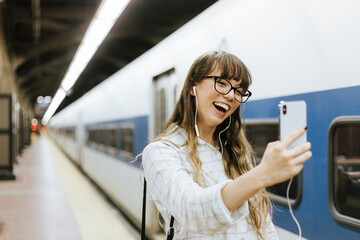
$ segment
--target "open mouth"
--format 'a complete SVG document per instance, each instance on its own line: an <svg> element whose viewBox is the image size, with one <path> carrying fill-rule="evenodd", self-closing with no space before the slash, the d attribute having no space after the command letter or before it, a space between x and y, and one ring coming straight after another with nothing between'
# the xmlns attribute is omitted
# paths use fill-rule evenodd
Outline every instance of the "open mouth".
<svg viewBox="0 0 360 240"><path fill-rule="evenodd" d="M222 112L226 113L229 109L229 106L223 103L218 102L214 102L213 104L216 108L217 109Z"/></svg>

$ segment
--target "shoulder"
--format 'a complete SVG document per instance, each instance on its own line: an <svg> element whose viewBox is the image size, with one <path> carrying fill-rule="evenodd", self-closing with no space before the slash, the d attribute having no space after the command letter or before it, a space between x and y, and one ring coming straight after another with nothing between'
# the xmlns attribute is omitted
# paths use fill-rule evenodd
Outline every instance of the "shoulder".
<svg viewBox="0 0 360 240"><path fill-rule="evenodd" d="M143 152L143 154L146 154L158 151L162 150L161 151L174 149L174 145L173 145L169 143L165 140L160 140L158 141L152 142L146 146Z"/></svg>
<svg viewBox="0 0 360 240"><path fill-rule="evenodd" d="M166 142L170 143L179 148L184 147L186 143L187 137L186 133L184 129L178 126L177 126L172 130L171 130L169 134L163 137L160 141Z"/></svg>
<svg viewBox="0 0 360 240"><path fill-rule="evenodd" d="M178 145L177 142L174 142L170 139L163 139L156 141L152 142L146 146L143 152L144 157L145 156L149 154L154 155L152 154L156 154L158 155L162 153L177 152L182 150L181 147L181 145Z"/></svg>
<svg viewBox="0 0 360 240"><path fill-rule="evenodd" d="M183 168L183 158L181 157L183 154L182 150L177 147L172 143L168 141L164 140L160 140L151 143L147 145L143 152L142 158L142 162L145 175L146 179L152 176L157 175L161 172L166 175L169 169L178 169Z"/></svg>
<svg viewBox="0 0 360 240"><path fill-rule="evenodd" d="M170 130L168 134L157 140L149 144L145 149L150 148L150 149L158 147L166 147L166 146L170 147L174 147L180 150L184 150L186 145L187 137L186 133L184 129L178 126L176 126L171 130Z"/></svg>
<svg viewBox="0 0 360 240"><path fill-rule="evenodd" d="M173 131L168 135L156 141L152 142L146 146L143 152L143 162L146 164L147 161L159 161L164 158L170 159L169 158L173 159L177 158L178 153L181 152L185 151L185 147L186 137L185 132L181 129L178 128Z"/></svg>

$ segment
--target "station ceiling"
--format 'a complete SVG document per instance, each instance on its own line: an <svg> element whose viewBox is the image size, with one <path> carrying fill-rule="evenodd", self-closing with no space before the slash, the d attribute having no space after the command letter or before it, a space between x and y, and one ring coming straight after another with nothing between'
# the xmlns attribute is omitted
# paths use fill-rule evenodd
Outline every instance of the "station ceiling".
<svg viewBox="0 0 360 240"><path fill-rule="evenodd" d="M15 82L20 90L20 96L34 106L38 96L54 96L87 29L101 1L97 0L4 0L0 0L1 14L7 50L15 76ZM148 50L215 2L217 0L131 0L129 4L112 29L74 86L70 95L66 97L57 111L59 111L77 99L111 75Z"/></svg>

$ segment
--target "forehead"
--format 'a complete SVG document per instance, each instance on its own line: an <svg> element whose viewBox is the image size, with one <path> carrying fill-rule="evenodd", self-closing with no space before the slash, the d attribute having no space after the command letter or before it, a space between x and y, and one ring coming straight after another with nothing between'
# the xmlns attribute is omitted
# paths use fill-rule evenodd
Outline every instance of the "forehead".
<svg viewBox="0 0 360 240"><path fill-rule="evenodd" d="M242 80L243 79L230 79L224 74L223 73L222 69L218 67L213 68L215 69L209 70L211 71L207 74L210 76L218 76L222 78L224 78L231 82L231 83L234 87L238 87L241 86Z"/></svg>
<svg viewBox="0 0 360 240"><path fill-rule="evenodd" d="M230 67L228 66L222 66L221 64L217 63L215 63L212 67L209 72L212 74L218 74L215 76L219 76L226 79L231 79L238 80L238 82L241 78L241 74L242 70L241 71L240 66L235 66L235 65Z"/></svg>
<svg viewBox="0 0 360 240"><path fill-rule="evenodd" d="M211 69L207 75L216 76L221 76L222 74L222 70L220 68L216 67L212 69Z"/></svg>

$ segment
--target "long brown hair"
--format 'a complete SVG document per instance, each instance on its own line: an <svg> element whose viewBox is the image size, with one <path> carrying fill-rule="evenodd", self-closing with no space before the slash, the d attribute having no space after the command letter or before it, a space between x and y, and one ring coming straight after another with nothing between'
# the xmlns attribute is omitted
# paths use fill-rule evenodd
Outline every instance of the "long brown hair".
<svg viewBox="0 0 360 240"><path fill-rule="evenodd" d="M241 87L246 90L252 82L251 76L249 71L243 62L238 58L230 53L213 51L205 54L197 58L191 67L188 73L179 99L175 107L174 112L165 126L165 130L157 140L159 140L173 132L179 126L183 128L187 134L187 139L185 144L188 148L188 160L190 164L195 170L194 179L200 186L206 187L206 183L202 171L202 164L197 150L198 140L195 130L195 114L196 106L195 99L190 93L190 89L197 83L203 80L203 78L213 70L218 69L222 72L221 77L227 79L241 80ZM223 155L223 164L225 172L228 178L234 179L251 170L255 164L255 159L254 152L245 135L245 125L243 119L243 112L242 104L231 114L231 123L227 131L223 132L220 140L224 143L227 142L224 148ZM249 214L248 221L256 231L258 236L263 239L261 232L261 228L266 224L268 214L272 215L272 207L271 202L264 188L248 200L249 210ZM227 119L217 126L213 136L214 141L219 141L218 136L220 131L226 128L229 123L229 119Z"/></svg>

